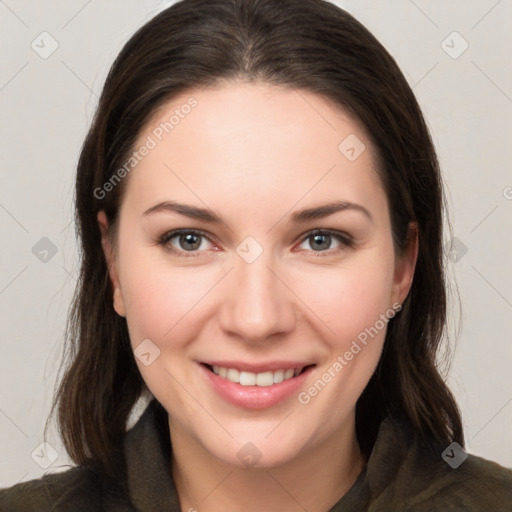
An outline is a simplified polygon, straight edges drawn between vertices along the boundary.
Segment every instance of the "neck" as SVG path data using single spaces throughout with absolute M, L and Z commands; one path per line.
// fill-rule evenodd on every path
M 324 512 L 336 504 L 355 482 L 365 464 L 356 439 L 354 417 L 343 428 L 310 449 L 304 450 L 295 458 L 278 467 L 256 468 L 241 468 L 228 464 L 212 455 L 177 426 L 170 429 L 173 454 L 171 463 L 173 478 L 182 511 L 219 512 L 254 512 L 264 510 L 278 510 L 284 512 L 302 510 L 313 512 Z

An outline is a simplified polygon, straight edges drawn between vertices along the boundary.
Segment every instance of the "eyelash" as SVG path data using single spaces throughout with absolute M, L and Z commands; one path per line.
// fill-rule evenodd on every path
M 196 229 L 180 229 L 165 233 L 156 239 L 155 243 L 163 247 L 169 252 L 176 255 L 184 257 L 199 257 L 203 251 L 183 251 L 179 250 L 174 247 L 169 245 L 170 241 L 177 236 L 184 234 L 191 234 L 200 236 L 206 238 L 210 243 L 215 244 L 204 231 Z M 315 229 L 305 234 L 301 239 L 300 244 L 312 237 L 316 235 L 328 235 L 334 238 L 341 243 L 344 248 L 352 248 L 356 245 L 353 238 L 345 233 L 335 231 L 326 229 Z M 337 253 L 340 249 L 339 248 L 330 250 L 314 251 L 313 250 L 307 251 L 317 256 L 329 256 Z

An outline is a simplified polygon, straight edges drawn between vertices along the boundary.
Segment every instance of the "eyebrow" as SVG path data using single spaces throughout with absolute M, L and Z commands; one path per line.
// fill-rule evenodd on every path
M 312 220 L 324 218 L 333 214 L 341 211 L 354 210 L 363 213 L 372 223 L 373 221 L 372 216 L 368 209 L 361 205 L 356 203 L 345 201 L 335 201 L 330 203 L 296 212 L 291 217 L 291 222 L 300 223 L 304 223 Z
M 289 222 L 296 223 L 305 223 L 309 221 L 324 218 L 338 212 L 350 210 L 361 212 L 373 223 L 372 216 L 368 209 L 361 205 L 356 203 L 345 201 L 335 201 L 326 204 L 296 212 L 292 214 Z M 175 201 L 163 201 L 146 210 L 143 215 L 148 215 L 158 212 L 174 212 L 192 218 L 215 224 L 219 224 L 224 223 L 221 217 L 216 214 L 211 210 L 190 205 L 179 203 Z

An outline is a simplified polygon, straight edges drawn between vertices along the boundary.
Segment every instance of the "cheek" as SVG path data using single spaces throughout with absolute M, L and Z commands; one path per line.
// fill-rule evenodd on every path
M 191 268 L 173 268 L 165 264 L 149 264 L 149 258 L 144 258 L 144 251 L 139 251 L 139 257 L 135 251 L 125 261 L 127 271 L 122 293 L 127 300 L 126 317 L 130 339 L 138 367 L 144 381 L 154 395 L 163 403 L 172 403 L 175 410 L 189 410 L 191 406 L 186 394 L 182 393 L 180 383 L 188 382 L 192 377 L 189 373 L 191 369 L 188 365 L 181 364 L 187 345 L 196 338 L 205 320 L 206 297 L 216 280 L 212 271 L 202 272 Z M 151 359 L 148 365 L 137 355 L 150 351 Z M 139 345 L 145 350 L 138 349 Z
M 190 320 L 197 320 L 207 301 L 204 300 L 218 279 L 217 274 L 211 268 L 173 267 L 160 255 L 156 259 L 154 247 L 150 249 L 128 252 L 124 262 L 125 276 L 122 286 L 126 307 L 126 314 L 132 345 L 136 346 L 142 340 L 148 338 L 163 349 L 170 344 L 174 346 L 187 339 L 195 325 L 199 324 Z
M 302 391 L 298 398 L 299 402 L 304 405 L 314 418 L 323 417 L 322 432 L 329 432 L 337 427 L 355 405 L 377 366 L 384 342 L 388 321 L 395 315 L 390 313 L 390 296 L 393 266 L 390 258 L 386 259 L 382 253 L 382 258 L 369 261 L 363 265 L 360 259 L 357 264 L 340 267 L 337 271 L 329 272 L 303 283 L 315 292 L 309 296 L 315 313 L 331 330 L 322 329 L 326 334 L 323 339 L 328 349 L 316 379 L 310 386 Z
M 366 328 L 371 327 L 390 306 L 389 300 L 391 291 L 393 267 L 388 257 L 362 259 L 334 268 L 326 269 L 320 273 L 304 273 L 297 277 L 298 294 L 304 301 L 311 311 L 331 329 L 327 331 L 329 339 L 342 348 Z

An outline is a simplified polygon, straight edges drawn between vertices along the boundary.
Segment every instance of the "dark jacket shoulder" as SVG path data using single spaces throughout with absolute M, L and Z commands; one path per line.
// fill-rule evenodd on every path
M 179 505 L 169 465 L 170 457 L 170 440 L 166 410 L 154 399 L 148 405 L 133 427 L 128 430 L 119 444 L 113 446 L 110 454 L 111 468 L 108 472 L 93 460 L 89 460 L 84 464 L 72 467 L 59 473 L 47 473 L 42 478 L 20 483 L 11 487 L 0 490 L 0 512 L 134 512 L 138 510 L 151 511 L 165 510 L 169 512 L 179 511 Z
M 58 473 L 47 473 L 41 478 L 19 483 L 9 488 L 0 489 L 0 512 L 76 512 L 87 511 L 94 512 L 102 510 L 97 479 L 94 472 L 86 466 L 77 466 Z
M 512 470 L 491 461 L 475 455 L 466 453 L 458 444 L 453 443 L 447 448 L 419 443 L 410 429 L 387 420 L 383 422 L 367 468 L 367 481 L 371 495 L 369 511 L 407 510 L 413 512 L 451 511 L 478 512 L 488 511 L 499 512 L 512 512 Z
M 428 488 L 430 506 L 436 506 L 440 510 L 477 512 L 489 510 L 496 512 L 510 512 L 512 508 L 512 470 L 504 467 L 494 462 L 475 455 L 469 454 L 466 460 L 457 468 L 441 466 L 442 470 L 437 474 L 437 478 Z

